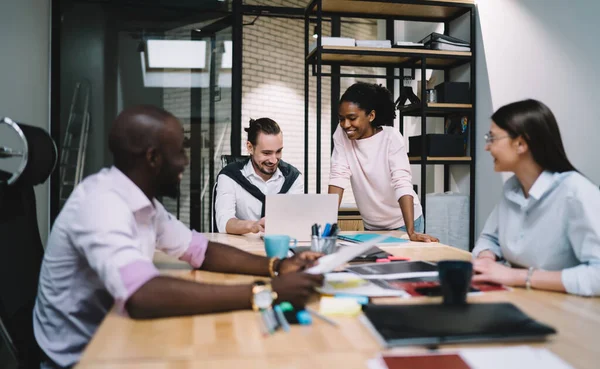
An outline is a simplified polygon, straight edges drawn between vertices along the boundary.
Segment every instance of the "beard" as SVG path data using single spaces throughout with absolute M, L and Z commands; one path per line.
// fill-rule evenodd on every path
M 162 197 L 166 196 L 173 199 L 177 199 L 180 194 L 180 182 L 178 178 L 179 174 L 172 170 L 164 170 L 164 166 L 159 173 L 157 180 L 159 183 L 157 191 L 157 196 Z
M 275 165 L 271 167 L 267 167 L 267 166 L 263 164 L 266 162 L 260 163 L 259 163 L 253 158 L 255 157 L 251 157 L 252 162 L 255 169 L 266 175 L 273 175 L 276 171 L 278 167 L 280 161 L 278 161 Z

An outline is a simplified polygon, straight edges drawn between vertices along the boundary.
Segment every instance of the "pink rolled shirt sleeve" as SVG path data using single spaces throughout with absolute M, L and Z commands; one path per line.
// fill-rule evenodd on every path
M 399 132 L 395 132 L 389 146 L 388 160 L 391 178 L 391 183 L 395 193 L 396 199 L 400 199 L 402 196 L 409 195 L 414 197 L 414 194 L 412 182 L 412 173 L 406 147 L 404 143 L 404 139 Z
M 160 274 L 148 256 L 141 251 L 140 242 L 136 235 L 136 223 L 133 215 L 125 203 L 114 194 L 108 193 L 97 196 L 77 216 L 77 222 L 73 222 L 71 237 L 76 248 L 85 258 L 88 264 L 114 299 L 120 313 L 125 313 L 125 303 L 138 289 L 151 279 Z
M 352 173 L 346 156 L 347 154 L 344 141 L 343 132 L 338 126 L 333 136 L 334 147 L 331 159 L 330 176 L 329 185 L 339 187 L 345 189 L 347 186 Z
M 157 244 L 157 249 L 188 263 L 195 268 L 199 268 L 203 264 L 208 244 L 208 239 L 201 234 L 188 228 L 188 227 L 166 211 L 162 205 L 156 204 L 158 221 Z

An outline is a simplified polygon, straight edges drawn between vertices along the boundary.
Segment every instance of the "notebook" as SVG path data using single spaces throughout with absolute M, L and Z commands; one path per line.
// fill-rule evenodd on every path
M 382 263 L 372 263 L 350 266 L 345 270 L 354 273 L 364 279 L 398 279 L 422 277 L 437 277 L 438 273 L 437 265 L 433 263 L 424 261 L 396 261 L 398 262 Z
M 345 235 L 338 235 L 338 239 L 350 242 L 358 243 L 367 242 L 379 236 L 379 234 L 373 233 L 357 233 L 359 234 Z M 409 242 L 409 240 L 395 237 L 389 237 L 379 244 L 402 243 Z
M 484 304 L 469 304 L 454 306 L 439 304 L 400 305 L 363 305 L 364 315 L 358 318 L 374 335 L 379 342 L 385 347 L 412 345 L 435 345 L 453 343 L 496 341 L 544 340 L 547 335 L 556 333 L 555 329 L 532 319 L 511 303 L 486 303 Z

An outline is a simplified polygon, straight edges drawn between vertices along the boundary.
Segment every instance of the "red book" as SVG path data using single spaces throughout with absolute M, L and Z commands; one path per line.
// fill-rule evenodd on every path
M 401 280 L 386 281 L 392 287 L 405 290 L 409 294 L 414 297 L 425 296 L 441 296 L 440 286 L 438 281 L 433 281 L 426 279 L 417 281 L 413 278 L 405 281 Z M 484 282 L 482 283 L 472 283 L 470 292 L 506 291 L 509 289 L 502 285 Z
M 382 358 L 388 369 L 467 369 L 471 369 L 459 355 L 455 354 L 435 354 L 433 355 L 403 356 L 383 356 Z

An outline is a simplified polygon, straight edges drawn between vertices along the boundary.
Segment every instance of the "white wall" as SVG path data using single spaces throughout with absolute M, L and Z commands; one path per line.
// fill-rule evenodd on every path
M 600 76 L 594 68 L 600 58 L 600 51 L 597 40 L 600 29 L 597 16 L 600 11 L 600 2 L 593 0 L 566 1 L 556 0 L 483 0 L 478 2 L 477 59 L 477 121 L 476 228 L 479 233 L 500 195 L 502 180 L 500 175 L 493 172 L 492 160 L 484 149 L 483 134 L 489 130 L 490 116 L 496 109 L 508 103 L 527 98 L 537 99 L 548 105 L 557 118 L 567 154 L 574 165 L 595 183 L 600 183 L 600 167 L 597 162 L 600 127 L 596 117 L 599 99 Z
M 50 29 L 50 1 L 44 0 L 2 0 L 0 4 L 0 45 L 2 49 L 0 53 L 0 116 L 7 116 L 17 121 L 49 130 L 49 71 Z M 49 226 L 49 182 L 35 187 L 38 213 L 38 222 L 42 241 L 45 246 Z

